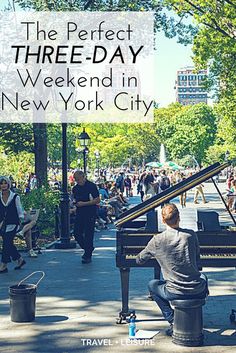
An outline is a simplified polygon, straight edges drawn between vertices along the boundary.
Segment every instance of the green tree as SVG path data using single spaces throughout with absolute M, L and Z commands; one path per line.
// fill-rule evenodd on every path
M 155 109 L 155 127 L 156 133 L 161 143 L 165 144 L 166 140 L 172 137 L 174 133 L 175 129 L 174 124 L 175 126 L 175 118 L 177 114 L 188 108 L 186 108 L 179 103 L 174 103 L 170 105 L 166 108 Z
M 235 1 L 229 0 L 216 1 L 206 0 L 165 0 L 164 3 L 174 10 L 181 18 L 192 16 L 198 28 L 198 32 L 194 38 L 193 43 L 194 60 L 197 68 L 209 68 L 209 73 L 208 86 L 214 87 L 218 96 L 224 97 L 233 95 L 235 100 L 236 59 L 236 5 Z
M 147 11 L 151 10 L 156 11 L 156 28 L 160 28 L 165 20 L 161 14 L 162 7 L 159 1 L 153 0 L 149 0 L 132 2 L 125 0 L 114 1 L 110 0 L 109 1 L 97 0 L 78 0 L 68 1 L 62 0 L 58 1 L 46 0 L 18 0 L 14 1 L 24 10 L 31 9 L 38 11 L 106 11 Z M 41 185 L 46 180 L 47 176 L 47 129 L 45 124 L 35 124 L 33 136 L 34 136 L 35 170 Z M 113 139 L 115 146 L 118 143 L 115 138 Z M 104 152 L 107 156 L 110 154 Z
M 22 151 L 31 152 L 35 151 L 34 150 L 33 131 L 31 124 L 9 124 L 4 123 L 0 124 L 0 143 L 3 147 L 6 152 L 11 152 L 18 153 Z
M 178 158 L 182 158 L 186 155 L 190 155 L 194 156 L 200 165 L 205 162 L 208 148 L 214 144 L 217 126 L 217 117 L 212 108 L 203 103 L 201 103 L 196 105 L 190 106 L 183 110 L 184 111 L 179 113 L 175 116 L 174 127 L 174 131 L 172 136 L 166 141 L 166 145 L 169 150 L 173 159 Z
M 3 175 L 7 175 L 7 176 L 11 175 L 16 182 L 18 187 L 22 189 L 24 188 L 26 181 L 26 177 L 29 173 L 33 171 L 34 167 L 34 158 L 32 153 L 25 152 L 25 151 L 17 153 L 18 154 L 10 152 L 6 154 L 3 148 L 0 148 L 0 166 L 1 174 Z
M 217 162 L 224 162 L 225 160 L 225 154 L 226 150 L 224 145 L 223 144 L 219 144 L 215 143 L 214 145 L 209 147 L 207 152 L 206 155 L 205 160 L 207 164 L 211 164 Z
M 39 185 L 40 186 L 47 181 L 47 135 L 46 124 L 8 124 L 4 123 L 0 125 L 0 143 L 4 149 L 8 153 L 18 153 L 24 151 L 30 153 L 34 153 L 35 161 L 34 166 L 35 173 L 36 173 Z
M 217 133 L 217 141 L 219 145 L 223 146 L 222 154 L 228 150 L 230 153 L 230 158 L 232 159 L 236 158 L 236 100 L 227 98 L 221 100 L 221 102 L 215 105 L 214 109 L 218 115 L 219 119 Z

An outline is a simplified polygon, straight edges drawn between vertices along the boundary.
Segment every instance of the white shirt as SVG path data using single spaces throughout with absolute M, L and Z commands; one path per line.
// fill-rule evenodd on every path
M 21 204 L 20 198 L 17 194 L 17 196 L 15 200 L 18 216 L 22 221 L 24 219 L 24 215 L 23 208 Z M 10 193 L 7 202 L 5 203 L 2 196 L 2 192 L 0 192 L 0 195 L 1 201 L 6 208 L 12 200 L 15 195 L 15 193 L 10 190 Z M 16 225 L 14 224 L 10 224 L 6 226 L 6 232 L 10 232 L 14 229 Z M 17 229 L 18 230 L 19 226 Z

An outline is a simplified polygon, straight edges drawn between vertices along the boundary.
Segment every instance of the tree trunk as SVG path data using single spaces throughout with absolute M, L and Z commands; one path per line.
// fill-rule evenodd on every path
M 35 164 L 35 172 L 37 179 L 38 183 L 38 187 L 40 187 L 47 184 L 47 125 L 44 123 L 33 123 L 34 142 Z

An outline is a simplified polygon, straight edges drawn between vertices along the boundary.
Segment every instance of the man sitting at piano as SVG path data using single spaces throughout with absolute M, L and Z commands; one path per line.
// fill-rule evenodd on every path
M 200 251 L 197 236 L 193 230 L 183 229 L 179 228 L 180 218 L 178 208 L 173 204 L 166 204 L 162 210 L 162 218 L 163 222 L 166 226 L 166 230 L 160 234 L 154 235 L 147 245 L 144 250 L 139 253 L 136 259 L 137 264 L 141 265 L 154 256 L 157 260 L 161 268 L 163 279 L 159 280 L 155 279 L 150 281 L 148 286 L 151 295 L 160 308 L 165 319 L 170 323 L 170 327 L 166 332 L 167 335 L 172 335 L 173 330 L 174 312 L 170 305 L 170 301 L 176 299 L 189 299 L 204 298 L 208 295 L 207 281 L 206 277 L 198 271 L 197 261 L 200 256 Z

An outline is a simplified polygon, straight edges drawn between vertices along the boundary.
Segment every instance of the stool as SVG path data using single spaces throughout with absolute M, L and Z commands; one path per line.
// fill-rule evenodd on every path
M 185 300 L 175 300 L 171 301 L 171 304 L 174 308 L 174 324 L 173 329 L 172 342 L 178 345 L 187 346 L 202 346 L 204 337 L 203 334 L 203 322 L 202 307 L 205 303 L 205 299 L 187 299 Z

